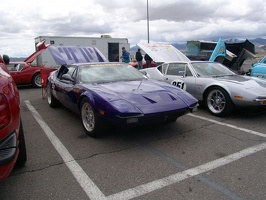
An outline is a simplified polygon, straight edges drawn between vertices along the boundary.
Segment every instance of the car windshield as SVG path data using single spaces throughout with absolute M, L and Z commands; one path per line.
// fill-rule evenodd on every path
M 129 65 L 121 64 L 96 64 L 94 65 L 85 65 L 80 67 L 79 74 L 79 79 L 81 83 L 103 83 L 121 81 L 127 81 L 140 80 L 144 78 L 143 74 L 133 67 Z
M 193 62 L 192 65 L 196 72 L 199 76 L 221 76 L 236 75 L 235 73 L 226 67 L 219 63 L 213 62 Z

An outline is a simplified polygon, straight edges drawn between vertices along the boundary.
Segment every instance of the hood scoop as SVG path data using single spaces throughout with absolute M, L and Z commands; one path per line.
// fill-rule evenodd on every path
M 149 97 L 150 96 L 144 95 L 143 94 L 143 98 L 147 100 L 148 102 L 153 104 L 156 103 L 163 101 L 167 100 L 165 101 L 167 101 L 171 100 L 169 101 L 173 101 L 177 100 L 176 98 L 171 95 L 167 93 L 163 93 L 158 95 L 157 96 L 153 95 Z

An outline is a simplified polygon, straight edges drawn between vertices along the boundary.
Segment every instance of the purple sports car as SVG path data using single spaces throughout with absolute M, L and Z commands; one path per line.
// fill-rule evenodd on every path
M 198 104 L 198 100 L 188 93 L 181 89 L 164 82 L 149 79 L 136 69 L 130 65 L 125 63 L 120 63 L 108 62 L 104 61 L 92 62 L 63 65 L 57 70 L 52 72 L 49 77 L 47 89 L 48 93 L 48 102 L 51 107 L 55 107 L 61 104 L 81 116 L 81 121 L 86 133 L 90 136 L 95 137 L 107 131 L 110 125 L 127 126 L 133 126 L 145 124 L 169 122 L 174 122 L 179 117 L 189 112 L 196 111 Z

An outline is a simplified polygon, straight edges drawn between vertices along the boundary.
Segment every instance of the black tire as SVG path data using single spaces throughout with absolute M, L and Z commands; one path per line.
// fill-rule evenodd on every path
M 81 101 L 80 108 L 80 115 L 82 124 L 85 131 L 88 136 L 93 137 L 98 137 L 106 133 L 108 128 L 107 122 L 106 124 L 105 122 L 96 115 L 95 111 L 90 102 L 89 99 L 85 98 Z
M 234 108 L 234 106 L 229 95 L 228 94 L 223 88 L 219 87 L 212 87 L 211 90 L 210 88 L 206 94 L 205 101 L 205 105 L 208 110 L 212 115 L 220 117 L 224 117 L 230 115 Z
M 34 76 L 32 78 L 32 85 L 35 87 L 41 88 L 42 86 L 42 81 L 41 74 L 39 73 L 38 73 L 34 74 Z
M 23 126 L 21 118 L 20 120 L 19 137 L 19 144 L 18 146 L 19 150 L 19 154 L 16 162 L 16 166 L 19 167 L 23 167 L 27 160 L 26 144 L 25 141 Z
M 49 83 L 47 81 L 47 100 L 50 107 L 55 108 L 60 106 L 60 102 L 54 97 L 51 91 L 51 87 Z

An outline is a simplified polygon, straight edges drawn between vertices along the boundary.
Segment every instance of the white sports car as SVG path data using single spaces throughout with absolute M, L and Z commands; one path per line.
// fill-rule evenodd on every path
M 195 97 L 201 102 L 203 102 L 210 113 L 216 116 L 227 116 L 232 112 L 235 107 L 246 108 L 251 107 L 266 108 L 266 80 L 261 78 L 238 75 L 220 63 L 204 61 L 191 61 L 187 59 L 176 59 L 179 61 L 167 61 L 157 67 L 145 69 L 141 70 L 146 76 L 150 78 L 168 82 L 169 83 L 187 91 Z M 150 54 L 154 53 L 154 55 L 159 52 L 155 50 Z M 178 54 L 182 54 L 181 52 L 177 52 Z M 147 48 L 143 50 L 148 50 Z

